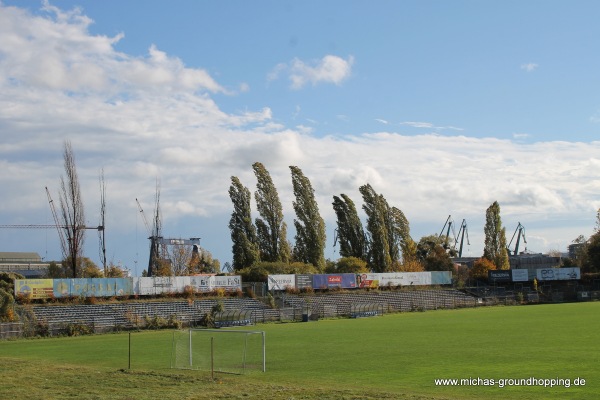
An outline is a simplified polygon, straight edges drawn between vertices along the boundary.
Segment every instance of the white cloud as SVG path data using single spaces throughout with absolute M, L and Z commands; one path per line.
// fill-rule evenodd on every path
M 452 126 L 437 126 L 432 123 L 426 122 L 405 121 L 398 124 L 408 126 L 415 128 L 432 129 L 437 131 L 444 130 L 448 130 L 463 131 L 463 129 L 461 128 L 456 127 Z
M 308 84 L 316 85 L 320 83 L 331 83 L 339 85 L 351 76 L 352 66 L 355 59 L 351 56 L 346 59 L 333 55 L 325 55 L 322 59 L 313 61 L 311 63 L 307 63 L 297 58 L 291 61 L 289 64 L 281 63 L 275 66 L 272 71 L 268 74 L 267 79 L 271 81 L 278 79 L 281 74 L 286 73 L 291 83 L 292 89 L 300 89 Z
M 523 64 L 519 67 L 527 72 L 532 72 L 536 70 L 537 69 L 539 65 L 535 63 L 530 63 L 532 62 Z
M 224 90 L 205 70 L 186 67 L 180 59 L 168 56 L 153 45 L 149 49 L 148 56 L 144 58 L 131 57 L 115 50 L 113 46 L 125 37 L 122 33 L 112 37 L 89 34 L 88 29 L 93 21 L 82 14 L 78 8 L 65 13 L 57 8 L 46 4 L 47 17 L 33 16 L 24 10 L 13 7 L 3 7 L 0 16 L 0 57 L 1 79 L 4 84 L 23 85 L 31 85 L 39 89 L 60 90 L 76 93 L 111 93 L 115 95 L 125 90 L 132 91 L 197 91 L 224 92 Z
M 401 122 L 400 125 L 405 125 L 417 128 L 434 128 L 434 125 L 431 123 L 425 122 L 421 122 L 407 121 L 405 122 Z
M 382 119 L 376 118 L 375 121 L 379 122 L 386 125 L 389 124 L 389 121 Z
M 513 135 L 512 135 L 515 140 L 520 140 L 529 138 L 532 135 L 525 133 L 513 133 Z
M 89 221 L 94 224 L 98 217 L 98 173 L 104 167 L 107 184 L 108 236 L 117 259 L 132 259 L 139 215 L 134 198 L 138 198 L 151 213 L 157 176 L 161 183 L 161 198 L 166 234 L 202 236 L 204 245 L 225 262 L 231 254 L 227 226 L 231 208 L 228 192 L 231 176 L 238 176 L 253 192 L 255 183 L 250 164 L 260 160 L 269 169 L 280 194 L 288 223 L 293 219 L 289 165 L 298 165 L 312 182 L 329 231 L 336 225 L 331 206 L 332 195 L 347 194 L 361 207 L 359 186 L 369 182 L 393 205 L 402 209 L 414 226 L 427 226 L 413 232 L 415 238 L 438 231 L 448 214 L 468 219 L 472 243 L 480 242 L 485 210 L 495 199 L 501 203 L 504 224 L 509 228 L 519 222 L 551 220 L 560 214 L 569 223 L 587 219 L 592 228 L 600 190 L 600 143 L 543 142 L 524 145 L 507 140 L 470 138 L 463 136 L 445 137 L 437 134 L 403 135 L 393 131 L 368 133 L 358 136 L 317 137 L 310 135 L 311 128 L 301 125 L 293 129 L 276 123 L 270 107 L 234 114 L 224 113 L 211 97 L 211 92 L 223 90 L 204 70 L 186 68 L 181 61 L 151 46 L 149 58 L 140 59 L 117 53 L 112 47 L 118 38 L 97 37 L 87 32 L 88 21 L 81 15 L 39 18 L 18 9 L 0 6 L 0 128 L 4 134 L 0 147 L 0 185 L 3 189 L 0 217 L 4 224 L 48 222 L 48 206 L 43 187 L 56 193 L 62 169 L 62 142 L 68 138 L 73 145 Z M 308 68 L 304 83 L 338 82 L 350 73 L 319 72 L 324 62 Z M 75 74 L 71 82 L 61 74 L 73 70 L 75 64 L 99 72 L 95 82 Z M 43 77 L 36 77 L 33 64 L 50 60 L 55 67 Z M 13 232 L 0 237 L 7 248 L 22 242 L 30 246 L 38 245 L 31 239 L 17 243 Z M 405 122 L 401 124 L 426 129 L 460 129 L 423 122 Z M 549 243 L 557 243 L 558 230 L 552 237 L 529 228 L 528 233 L 544 238 Z M 146 250 L 145 236 L 140 232 L 140 249 Z M 64 52 L 45 49 L 50 41 Z M 134 78 L 134 69 L 152 82 Z M 570 230 L 562 242 L 565 246 L 574 236 Z M 97 245 L 90 235 L 91 256 Z

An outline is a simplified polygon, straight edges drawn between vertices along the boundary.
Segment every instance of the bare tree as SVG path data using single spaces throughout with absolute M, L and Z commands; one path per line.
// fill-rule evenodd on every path
M 67 254 L 63 254 L 65 261 L 72 271 L 73 278 L 77 278 L 78 272 L 77 263 L 78 259 L 82 258 L 83 247 L 85 236 L 85 223 L 84 208 L 80 190 L 74 155 L 70 141 L 64 141 L 64 151 L 63 155 L 66 178 L 61 175 L 61 189 L 59 194 L 60 198 L 61 216 L 64 227 L 64 231 L 67 241 Z

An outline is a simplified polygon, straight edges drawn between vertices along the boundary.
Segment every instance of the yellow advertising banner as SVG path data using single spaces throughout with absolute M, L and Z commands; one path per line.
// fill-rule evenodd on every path
M 24 280 L 16 279 L 15 282 L 15 296 L 25 296 L 34 299 L 46 298 L 53 297 L 53 279 L 28 279 Z

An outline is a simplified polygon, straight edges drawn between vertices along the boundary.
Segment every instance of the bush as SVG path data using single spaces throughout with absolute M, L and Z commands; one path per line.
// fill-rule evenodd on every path
M 290 263 L 290 264 L 279 262 L 259 262 L 250 267 L 245 268 L 236 272 L 242 277 L 243 282 L 267 282 L 268 275 L 281 274 L 315 274 L 320 272 L 311 264 L 307 264 L 298 262 Z
M 335 265 L 335 269 L 332 273 L 367 273 L 369 272 L 366 261 L 355 257 L 345 257 L 339 259 Z
M 150 317 L 148 316 L 144 316 L 145 327 L 148 329 L 161 329 L 165 328 L 169 326 L 168 320 L 162 317 L 158 316 Z
M 0 320 L 7 321 L 11 321 L 13 317 L 12 313 L 12 309 L 14 302 L 14 297 L 8 292 L 4 289 L 0 287 Z M 10 310 L 10 316 L 8 315 Z
M 67 324 L 65 328 L 65 332 L 69 337 L 73 336 L 88 335 L 93 333 L 93 329 L 89 326 L 85 324 L 78 323 L 75 323 L 71 324 Z

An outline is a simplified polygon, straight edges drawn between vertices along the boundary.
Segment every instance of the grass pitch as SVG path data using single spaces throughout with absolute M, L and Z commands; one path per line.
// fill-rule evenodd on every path
M 0 371 L 3 383 L 0 387 L 0 398 L 41 399 L 247 399 L 307 399 L 318 398 L 341 399 L 529 399 L 600 398 L 600 302 L 548 305 L 499 307 L 392 314 L 374 318 L 321 320 L 316 322 L 260 325 L 251 329 L 266 331 L 267 351 L 267 372 L 240 376 L 220 375 L 212 382 L 209 372 L 169 370 L 172 331 L 147 331 L 131 333 L 131 370 L 129 363 L 129 337 L 128 333 L 77 337 L 10 341 L 0 342 Z M 436 385 L 435 379 L 468 379 L 471 385 L 451 386 Z M 510 386 L 520 380 L 533 386 Z

